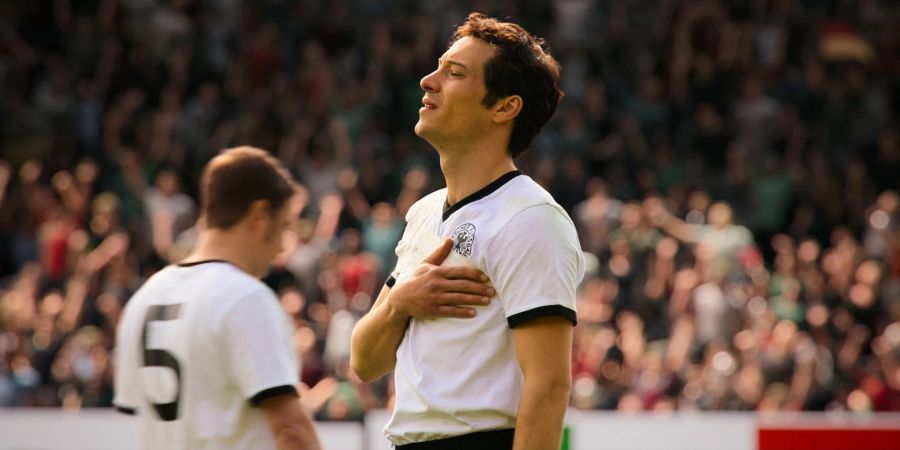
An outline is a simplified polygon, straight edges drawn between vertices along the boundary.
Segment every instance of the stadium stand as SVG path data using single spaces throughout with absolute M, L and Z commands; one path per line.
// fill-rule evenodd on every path
M 433 69 L 453 27 L 473 8 L 512 18 L 547 39 L 563 68 L 564 103 L 530 151 L 517 160 L 520 168 L 552 192 L 574 219 L 591 266 L 579 294 L 572 406 L 626 412 L 686 410 L 791 410 L 900 411 L 900 57 L 900 4 L 888 1 L 506 1 L 500 2 L 150 0 L 0 2 L 0 347 L 0 406 L 110 407 L 114 330 L 124 302 L 151 273 L 184 255 L 194 236 L 199 169 L 217 150 L 246 143 L 269 149 L 294 171 L 307 189 L 301 224 L 284 238 L 288 247 L 266 279 L 296 323 L 296 344 L 303 360 L 304 401 L 318 420 L 360 421 L 368 410 L 391 405 L 391 382 L 362 385 L 347 369 L 350 331 L 390 272 L 408 206 L 441 183 L 433 150 L 411 133 L 422 94 L 418 80 Z

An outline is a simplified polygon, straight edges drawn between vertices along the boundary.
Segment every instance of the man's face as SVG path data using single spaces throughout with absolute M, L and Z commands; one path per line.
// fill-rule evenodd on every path
M 260 245 L 257 253 L 265 260 L 260 262 L 260 265 L 265 265 L 266 272 L 274 257 L 284 250 L 285 234 L 295 223 L 299 214 L 300 206 L 300 199 L 299 195 L 295 195 L 279 209 L 272 212 L 263 228 L 264 230 L 260 240 Z
M 438 68 L 420 81 L 420 85 L 425 92 L 423 106 L 419 111 L 419 120 L 415 127 L 416 134 L 436 146 L 458 139 L 462 136 L 476 136 L 483 132 L 491 123 L 490 109 L 484 106 L 482 101 L 486 93 L 486 87 L 484 77 L 484 64 L 494 56 L 495 50 L 486 42 L 470 37 L 463 37 L 454 43 L 439 60 Z

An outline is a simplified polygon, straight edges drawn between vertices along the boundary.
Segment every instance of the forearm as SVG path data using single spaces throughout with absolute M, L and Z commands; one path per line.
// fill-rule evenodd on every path
M 305 411 L 296 397 L 289 395 L 281 395 L 263 401 L 260 407 L 267 420 L 277 450 L 322 450 L 311 418 Z
M 519 406 L 513 450 L 547 450 L 560 448 L 562 433 L 570 392 L 570 384 L 569 380 L 530 382 L 526 379 L 525 385 Z
M 495 293 L 486 283 L 488 278 L 478 269 L 460 266 L 444 267 L 439 266 L 450 253 L 453 241 L 446 238 L 441 245 L 430 255 L 402 282 L 397 282 L 391 287 L 384 287 L 368 314 L 357 323 L 352 334 L 350 367 L 364 383 L 372 381 L 394 369 L 396 362 L 396 353 L 411 319 L 426 320 L 441 317 L 472 317 L 476 313 L 472 305 L 484 306 Z
M 304 414 L 302 419 L 299 423 L 284 427 L 276 431 L 274 435 L 276 448 L 279 450 L 321 450 L 321 446 L 318 440 L 312 421 Z
M 360 320 L 353 331 L 351 341 L 351 352 L 350 365 L 353 371 L 365 382 L 370 382 L 390 372 L 394 368 L 396 361 L 396 351 L 402 341 L 409 319 L 394 311 L 388 303 L 385 301 L 377 303 L 370 312 Z
M 890 352 L 880 352 L 875 356 L 877 356 L 884 375 L 886 382 L 890 388 L 896 390 L 900 389 L 900 364 L 898 364 L 896 357 Z
M 693 236 L 689 225 L 680 219 L 668 213 L 667 215 L 660 225 L 663 230 L 677 239 L 683 242 L 692 243 L 694 242 Z

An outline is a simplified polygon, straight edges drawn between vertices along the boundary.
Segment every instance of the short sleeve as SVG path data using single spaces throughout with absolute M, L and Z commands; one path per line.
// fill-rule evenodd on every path
M 133 300 L 126 307 L 121 321 L 116 333 L 115 366 L 114 388 L 115 392 L 113 403 L 117 410 L 134 415 L 141 403 L 141 395 L 138 369 L 140 344 L 139 337 L 142 330 L 140 319 L 141 312 L 137 306 L 137 301 Z
M 486 259 L 486 267 L 506 315 L 509 327 L 513 328 L 526 322 L 546 316 L 561 316 L 571 321 L 573 325 L 577 322 L 575 307 L 577 286 L 584 276 L 584 259 L 574 226 L 568 216 L 559 208 L 549 203 L 527 208 L 519 213 L 503 227 L 491 241 Z
M 293 333 L 287 316 L 272 293 L 260 290 L 236 302 L 226 314 L 222 334 L 231 372 L 243 396 L 255 406 L 265 399 L 273 396 L 286 394 L 297 395 L 296 386 L 299 381 L 299 366 L 293 341 Z

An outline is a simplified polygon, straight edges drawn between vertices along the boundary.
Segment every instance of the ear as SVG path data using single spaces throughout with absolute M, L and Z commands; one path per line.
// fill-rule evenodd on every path
M 269 201 L 260 199 L 253 201 L 248 209 L 247 218 L 248 223 L 254 226 L 261 224 L 264 224 L 271 214 L 270 208 L 271 209 Z
M 511 122 L 520 112 L 523 106 L 523 99 L 518 95 L 513 95 L 499 99 L 493 108 L 493 115 L 492 119 L 494 123 L 503 124 L 501 123 Z
M 195 226 L 198 231 L 202 231 L 206 230 L 206 217 L 205 215 L 201 215 L 195 222 Z

